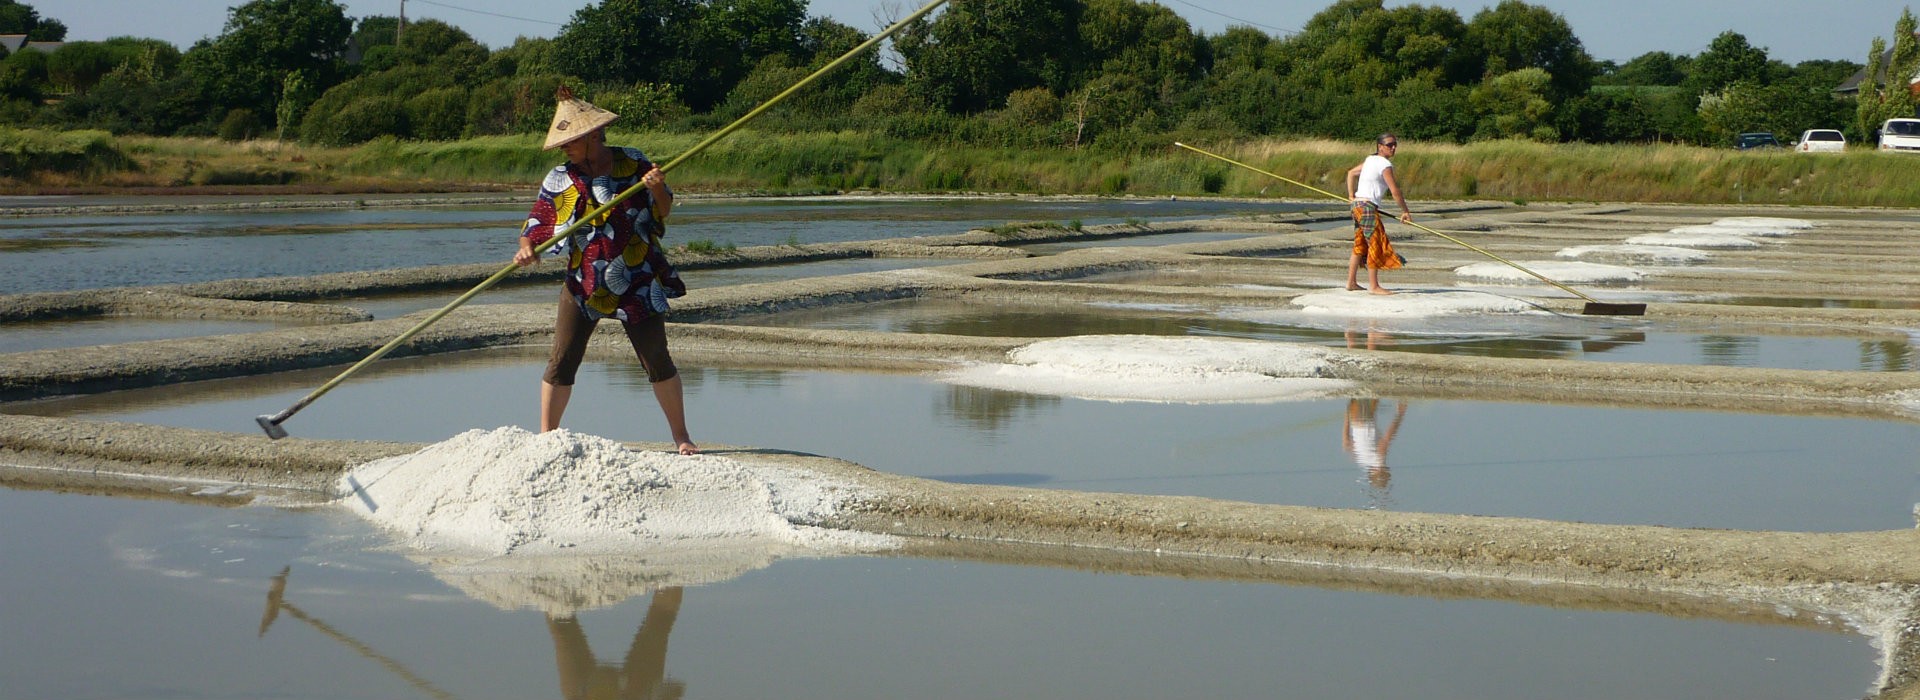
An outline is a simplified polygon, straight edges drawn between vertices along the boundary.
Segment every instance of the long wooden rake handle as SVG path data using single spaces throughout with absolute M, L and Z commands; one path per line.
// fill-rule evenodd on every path
M 287 437 L 282 423 L 342 383 L 349 377 L 381 358 L 454 310 L 513 273 L 520 266 L 510 263 L 503 268 L 285 409 L 277 414 L 257 416 L 256 421 L 272 440 Z M 935 0 L 895 23 L 704 139 L 658 168 L 664 173 L 726 137 L 789 96 L 885 40 L 944 4 L 948 0 Z M 565 238 L 581 225 L 597 218 L 642 189 L 643 185 L 636 184 L 590 212 L 579 220 L 557 232 L 550 239 L 533 248 L 535 255 L 543 253 Z

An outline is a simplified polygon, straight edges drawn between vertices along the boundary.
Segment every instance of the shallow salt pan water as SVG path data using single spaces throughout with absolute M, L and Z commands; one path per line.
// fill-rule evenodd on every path
M 1398 299 L 1424 309 L 1423 290 L 1409 290 L 1383 301 L 1356 292 L 1332 313 L 1290 306 L 1224 309 L 1212 312 L 1192 307 L 1097 304 L 1080 306 L 987 305 L 935 299 L 906 299 L 731 319 L 730 324 L 1006 337 L 1054 337 L 1095 334 L 1206 335 L 1371 349 L 1457 355 L 1796 369 L 1904 371 L 1920 368 L 1920 351 L 1911 339 L 1898 336 L 1794 336 L 1696 330 L 1669 330 L 1640 318 L 1559 316 L 1508 304 L 1503 292 L 1453 292 L 1472 302 L 1467 308 L 1500 312 L 1400 316 L 1388 310 L 1370 314 L 1361 305 Z
M 934 375 L 689 367 L 683 364 L 690 424 L 696 441 L 766 446 L 841 457 L 884 471 L 962 482 L 1205 497 L 1283 504 L 1514 516 L 1602 523 L 1819 531 L 1913 528 L 1920 425 L 1897 421 L 1454 401 L 1412 401 L 1385 451 L 1385 474 L 1371 473 L 1345 445 L 1349 413 L 1370 408 L 1345 397 L 1259 403 L 1201 404 L 1099 401 L 941 383 Z M 336 389 L 284 426 L 299 437 L 437 442 L 477 426 L 534 425 L 540 359 L 477 353 L 466 359 L 390 360 Z M 210 382 L 82 399 L 10 405 L 10 412 L 66 415 L 232 431 L 254 431 L 253 416 L 282 410 L 333 373 L 301 372 L 244 381 Z M 565 424 L 570 430 L 621 440 L 665 440 L 667 436 L 643 375 L 634 363 L 587 363 Z M 1372 407 L 1377 434 L 1386 435 L 1401 402 L 1388 397 Z
M 432 564 L 381 550 L 377 533 L 350 517 L 258 507 L 216 509 L 175 503 L 0 489 L 0 523 L 36 536 L 0 538 L 9 574 L 0 578 L 0 668 L 8 697 L 264 697 L 323 700 L 435 697 L 479 700 L 566 697 L 568 680 L 589 679 L 613 698 L 615 682 L 633 697 L 972 698 L 1264 697 L 1283 687 L 1288 697 L 1470 697 L 1488 700 L 1725 697 L 1791 700 L 1859 697 L 1873 680 L 1877 654 L 1865 638 L 1812 614 L 1785 625 L 1770 609 L 1719 619 L 1393 594 L 1358 585 L 1316 586 L 1109 575 L 1064 568 L 902 558 L 784 559 L 705 585 L 631 594 L 572 614 L 501 608 L 448 584 Z
M 531 198 L 525 204 L 357 209 L 275 210 L 88 216 L 0 217 L 0 294 L 104 288 L 484 262 L 508 263 Z M 851 199 L 804 201 L 705 200 L 689 198 L 677 203 L 666 243 L 679 246 L 694 241 L 743 246 L 850 241 L 958 233 L 1020 221 L 1079 222 L 1088 226 L 1129 221 L 1283 213 L 1310 208 L 1299 204 L 1178 200 L 958 199 L 953 200 Z

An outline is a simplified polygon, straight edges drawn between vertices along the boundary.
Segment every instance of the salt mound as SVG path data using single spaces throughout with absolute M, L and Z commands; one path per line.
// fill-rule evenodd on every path
M 755 540 L 823 548 L 876 546 L 885 542 L 872 537 L 797 526 L 792 521 L 816 522 L 859 493 L 850 485 L 824 483 L 817 475 L 754 467 L 727 458 L 633 451 L 612 440 L 560 430 L 535 435 L 514 426 L 487 431 L 472 430 L 414 453 L 363 464 L 341 479 L 340 489 L 348 495 L 336 502 L 402 538 L 409 546 L 428 551 L 461 555 L 630 554 L 673 544 Z
M 1323 397 L 1350 387 L 1348 382 L 1329 378 L 1331 350 L 1311 346 L 1215 338 L 1142 336 L 1078 336 L 1038 342 L 1010 351 L 1007 363 L 970 366 L 944 373 L 940 380 L 959 385 L 1111 401 L 1149 401 L 1199 403 L 1228 402 L 1262 402 Z
M 1713 233 L 1668 233 L 1639 234 L 1623 241 L 1629 245 L 1664 246 L 1709 249 L 1747 249 L 1760 247 L 1760 243 L 1756 241 L 1750 236 L 1729 232 Z
M 1669 229 L 1668 233 L 1684 235 L 1693 234 L 1747 236 L 1762 237 L 1777 237 L 1793 235 L 1798 230 L 1793 228 L 1755 224 L 1747 225 L 1731 225 L 1715 223 L 1716 224 L 1682 226 Z
M 1639 281 L 1644 275 L 1642 271 L 1629 267 L 1580 262 L 1546 261 L 1523 261 L 1521 265 L 1557 282 L 1566 283 L 1629 283 Z M 1539 278 L 1507 264 L 1489 262 L 1466 265 L 1455 269 L 1455 274 L 1461 277 L 1506 282 L 1540 282 Z
M 1370 318 L 1418 318 L 1453 315 L 1490 314 L 1545 313 L 1534 305 L 1515 298 L 1482 292 L 1458 291 L 1398 290 L 1393 295 L 1377 295 L 1362 291 L 1341 290 L 1299 295 L 1291 303 L 1305 313 Z
M 1621 244 L 1617 245 L 1594 245 L 1570 247 L 1557 252 L 1556 257 L 1564 259 L 1596 259 L 1648 264 L 1688 264 L 1702 262 L 1710 257 L 1709 253 L 1689 248 L 1660 245 Z

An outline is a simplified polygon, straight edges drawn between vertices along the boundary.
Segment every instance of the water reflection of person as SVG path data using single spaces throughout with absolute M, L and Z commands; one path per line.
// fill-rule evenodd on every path
M 664 672 L 668 639 L 682 602 L 682 588 L 674 587 L 659 590 L 654 593 L 647 612 L 621 664 L 602 664 L 594 657 L 584 631 L 575 616 L 547 614 L 547 624 L 554 643 L 562 696 L 568 700 L 677 700 L 685 695 L 685 683 L 667 679 Z
M 1343 434 L 1343 447 L 1354 461 L 1365 470 L 1365 479 L 1376 508 L 1386 499 L 1391 476 L 1386 460 L 1390 445 L 1400 427 L 1407 409 L 1406 401 L 1399 401 L 1392 421 L 1384 433 L 1380 432 L 1377 425 L 1377 413 L 1380 401 L 1376 398 L 1350 399 L 1347 409 Z
M 1379 346 L 1389 344 L 1392 339 L 1389 334 L 1377 328 L 1372 320 L 1367 320 L 1364 329 L 1349 324 L 1345 330 L 1346 345 L 1348 349 L 1356 349 L 1360 348 L 1359 335 L 1365 335 L 1364 349 L 1376 350 Z

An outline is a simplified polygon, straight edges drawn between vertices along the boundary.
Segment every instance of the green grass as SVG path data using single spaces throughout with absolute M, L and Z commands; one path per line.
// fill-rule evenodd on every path
M 681 192 L 791 194 L 847 192 L 1081 194 L 1342 199 L 1345 172 L 1372 151 L 1362 143 L 1265 138 L 1194 145 L 1298 182 L 1294 185 L 1165 144 L 1149 143 L 1137 151 L 929 145 L 869 132 L 770 133 L 744 129 L 674 166 L 668 181 Z M 1843 154 L 1801 154 L 1783 150 L 1753 151 L 1658 144 L 1638 145 L 1543 144 L 1525 141 L 1494 141 L 1460 145 L 1411 141 L 1395 159 L 1400 183 L 1409 198 L 1550 202 L 1608 201 L 1920 207 L 1920 179 L 1910 175 L 1920 158 L 1856 148 Z M 353 148 L 327 149 L 263 142 L 231 144 L 212 139 L 115 138 L 102 132 L 46 132 L 0 129 L 0 162 L 11 176 L 31 159 L 32 178 L 61 185 L 315 184 L 422 183 L 530 187 L 563 156 L 539 149 L 537 135 L 497 136 L 446 142 L 380 140 Z M 609 141 L 640 148 L 658 163 L 668 164 L 689 151 L 706 134 L 613 130 Z

